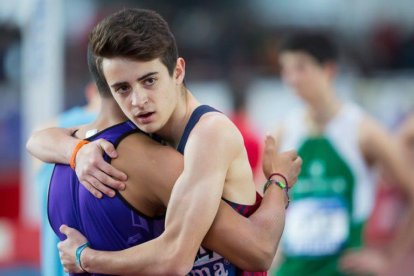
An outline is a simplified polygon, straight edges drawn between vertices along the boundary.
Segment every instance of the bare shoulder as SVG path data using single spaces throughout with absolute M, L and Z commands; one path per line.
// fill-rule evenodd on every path
M 161 144 L 155 141 L 146 135 L 141 133 L 135 133 L 137 134 L 132 134 L 123 139 L 121 143 L 117 146 L 118 157 L 112 161 L 112 164 L 123 171 L 129 176 L 133 175 L 144 179 L 147 174 L 149 178 L 154 170 L 158 169 L 160 165 L 176 167 L 180 165 L 182 161 L 182 156 L 172 148 Z
M 367 115 L 366 115 L 361 122 L 359 129 L 359 144 L 362 152 L 368 162 L 374 162 L 380 158 L 383 152 L 385 152 L 392 147 L 392 138 L 386 128 L 373 118 Z
M 409 141 L 414 139 L 414 114 L 412 114 L 406 119 L 405 119 L 400 128 L 398 132 L 398 135 L 403 139 L 405 139 Z
M 361 123 L 359 127 L 359 131 L 360 135 L 359 134 L 360 142 L 361 144 L 368 143 L 374 139 L 374 141 L 378 137 L 382 137 L 383 135 L 387 135 L 387 130 L 376 120 L 370 116 L 369 115 L 365 115 L 361 122 Z
M 117 147 L 118 154 L 118 158 L 112 160 L 113 165 L 127 174 L 128 178 L 127 183 L 127 189 L 122 192 L 124 197 L 135 203 L 136 208 L 144 210 L 150 206 L 166 206 L 168 202 L 174 184 L 183 170 L 183 156 L 173 148 L 161 144 L 142 133 L 138 133 L 127 136 Z M 150 214 L 151 207 L 146 211 Z
M 216 112 L 212 112 L 202 116 L 199 122 L 193 130 L 192 134 L 200 139 L 202 139 L 206 142 L 211 143 L 224 143 L 228 145 L 231 144 L 241 146 L 239 145 L 243 145 L 243 139 L 241 133 L 231 120 L 225 115 L 221 113 Z

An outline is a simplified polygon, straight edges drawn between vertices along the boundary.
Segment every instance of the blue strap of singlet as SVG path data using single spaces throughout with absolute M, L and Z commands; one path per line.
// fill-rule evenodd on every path
M 176 150 L 182 154 L 184 154 L 184 150 L 190 133 L 201 117 L 203 115 L 206 113 L 211 112 L 219 112 L 219 111 L 210 106 L 206 105 L 201 105 L 195 109 L 191 115 L 189 120 L 186 126 L 183 134 Z

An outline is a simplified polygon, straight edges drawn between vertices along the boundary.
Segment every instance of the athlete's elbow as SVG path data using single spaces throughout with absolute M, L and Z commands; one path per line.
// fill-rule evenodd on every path
M 261 249 L 258 255 L 258 259 L 261 259 L 257 262 L 261 267 L 260 271 L 266 271 L 270 269 L 272 265 L 275 256 L 279 245 L 280 238 L 280 236 L 278 240 L 272 240 L 272 242 L 267 241 L 262 243 Z
M 189 254 L 188 252 L 184 251 L 184 247 L 179 245 L 175 246 L 171 246 L 166 255 L 169 256 L 165 258 L 165 262 L 163 266 L 164 275 L 186 275 L 190 272 L 192 268 L 194 263 L 195 255 Z
M 34 157 L 40 159 L 40 160 L 46 162 L 50 160 L 43 160 L 42 156 L 40 154 L 39 150 L 41 147 L 40 139 L 38 136 L 38 132 L 40 131 L 35 131 L 35 132 L 31 134 L 31 135 L 27 141 L 25 146 L 27 151 L 30 154 Z
M 275 253 L 273 249 L 274 247 L 257 242 L 254 247 L 250 247 L 249 254 L 247 255 L 239 256 L 242 257 L 238 261 L 234 260 L 234 263 L 241 269 L 245 271 L 268 271 L 272 264 Z
M 255 271 L 268 271 L 270 268 L 272 264 L 274 256 L 275 255 L 273 250 L 269 250 L 266 248 L 262 247 L 259 253 L 258 251 L 255 257 L 255 261 L 254 261 L 249 264 L 253 265 L 246 270 Z
M 269 250 L 264 250 L 263 254 L 262 252 L 262 257 L 260 262 L 259 263 L 260 267 L 260 271 L 268 271 L 271 267 L 275 254 L 274 246 L 271 246 L 273 247 Z
M 25 147 L 26 145 L 26 150 L 31 154 L 33 155 L 34 141 L 35 139 L 33 134 L 32 134 L 27 141 Z
M 175 257 L 177 258 L 172 258 L 169 262 L 169 264 L 165 266 L 165 274 L 163 275 L 170 275 L 179 276 L 186 275 L 191 271 L 193 264 L 193 262 L 186 261 L 181 258 L 180 257 L 180 256 Z
M 255 271 L 265 271 L 269 270 L 273 262 L 279 244 L 280 238 L 276 240 L 274 237 L 262 238 L 257 238 L 256 249 L 254 253 L 250 258 L 250 265 L 255 265 L 252 267 L 248 270 Z

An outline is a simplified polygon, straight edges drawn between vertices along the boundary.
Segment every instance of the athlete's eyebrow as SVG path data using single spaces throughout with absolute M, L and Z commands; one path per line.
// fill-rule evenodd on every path
M 141 81 L 151 76 L 158 74 L 158 72 L 150 72 L 138 78 L 137 81 Z M 119 87 L 123 85 L 128 85 L 129 83 L 125 81 L 121 82 L 118 82 L 111 85 L 112 89 L 113 88 Z
M 118 87 L 125 85 L 129 85 L 129 83 L 124 81 L 125 82 L 118 82 L 116 83 L 111 85 L 112 88 L 116 89 Z
M 158 73 L 159 72 L 150 72 L 138 78 L 137 81 L 141 81 L 145 79 L 150 76 L 152 76 Z

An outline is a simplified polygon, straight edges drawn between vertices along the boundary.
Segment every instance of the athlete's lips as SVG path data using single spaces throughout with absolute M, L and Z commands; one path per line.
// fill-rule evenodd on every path
M 151 122 L 153 118 L 153 115 L 156 113 L 154 112 L 141 112 L 134 116 L 141 122 L 139 123 L 146 124 L 147 124 Z

